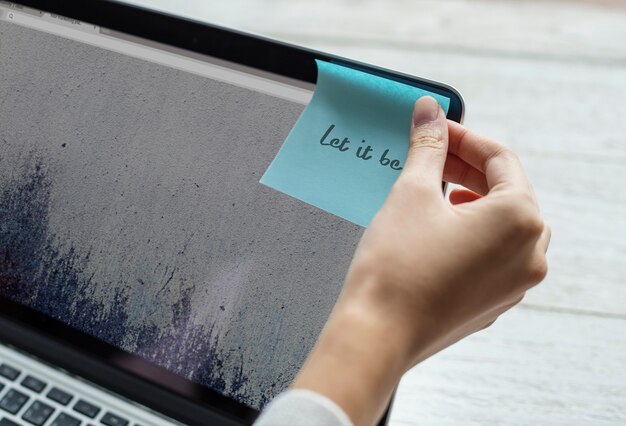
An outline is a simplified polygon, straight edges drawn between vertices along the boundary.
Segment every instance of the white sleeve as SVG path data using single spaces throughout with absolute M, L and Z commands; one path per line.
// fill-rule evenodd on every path
M 353 425 L 346 413 L 335 403 L 326 397 L 315 392 L 301 389 L 295 389 L 286 391 L 275 398 L 264 410 L 261 415 L 254 424 L 254 426 L 353 426 Z

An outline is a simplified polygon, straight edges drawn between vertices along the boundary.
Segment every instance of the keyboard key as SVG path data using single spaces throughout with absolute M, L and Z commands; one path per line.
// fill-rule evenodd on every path
M 80 420 L 76 418 L 65 413 L 60 413 L 53 421 L 50 425 L 51 426 L 77 426 L 80 424 Z
M 127 426 L 129 423 L 129 421 L 119 416 L 109 412 L 107 412 L 102 418 L 100 421 L 103 424 L 107 426 Z
M 21 385 L 35 392 L 39 393 L 46 387 L 46 383 L 32 376 L 28 375 L 27 377 L 22 380 Z
M 93 418 L 100 412 L 100 408 L 90 403 L 83 400 L 79 400 L 74 406 L 73 409 L 78 412 L 88 417 Z
M 58 388 L 54 387 L 47 394 L 47 398 L 48 398 L 60 404 L 65 406 L 70 402 L 73 397 L 74 396 Z
M 21 372 L 19 370 L 4 363 L 0 365 L 0 375 L 10 380 L 14 380 L 19 376 Z
M 0 420 L 0 426 L 20 426 L 19 424 L 12 421 L 6 418 L 4 418 Z
M 12 414 L 16 414 L 24 405 L 28 401 L 29 397 L 26 395 L 14 389 L 10 389 L 0 401 L 0 408 Z
M 42 402 L 38 401 L 34 401 L 30 406 L 25 412 L 22 418 L 28 422 L 36 426 L 40 426 L 44 424 L 54 411 L 54 408 Z

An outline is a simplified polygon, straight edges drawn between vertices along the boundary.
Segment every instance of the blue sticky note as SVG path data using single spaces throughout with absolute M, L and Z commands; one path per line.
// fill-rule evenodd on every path
M 359 225 L 367 226 L 384 201 L 401 170 L 394 170 L 403 166 L 407 155 L 410 122 L 415 101 L 422 96 L 429 95 L 435 98 L 447 113 L 449 105 L 449 98 L 405 84 L 354 69 L 323 61 L 317 61 L 318 78 L 314 95 L 260 181 L 266 185 Z

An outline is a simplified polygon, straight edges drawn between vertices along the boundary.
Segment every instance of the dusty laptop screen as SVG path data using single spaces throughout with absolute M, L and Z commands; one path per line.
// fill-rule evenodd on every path
M 341 283 L 362 228 L 258 183 L 307 102 L 278 83 L 275 95 L 270 84 L 235 84 L 142 58 L 140 49 L 131 56 L 105 47 L 111 38 L 92 28 L 74 30 L 64 23 L 54 35 L 50 16 L 25 17 L 21 25 L 8 22 L 6 11 L 0 29 L 0 294 L 198 383 L 258 408 L 289 384 L 315 340 L 339 292 Z M 69 30 L 89 32 L 90 44 L 78 42 L 62 35 Z

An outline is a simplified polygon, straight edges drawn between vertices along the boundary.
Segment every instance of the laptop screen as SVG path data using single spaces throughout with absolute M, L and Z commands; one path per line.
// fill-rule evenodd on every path
M 36 317 L 53 318 L 71 329 L 79 344 L 92 340 L 105 349 L 116 348 L 112 356 L 100 356 L 128 372 L 142 359 L 140 376 L 189 397 L 188 387 L 219 400 L 204 388 L 258 410 L 292 382 L 319 334 L 341 290 L 342 281 L 364 228 L 264 185 L 259 182 L 314 93 L 313 84 L 155 42 L 50 13 L 0 1 L 0 301 Z M 275 49 L 264 69 L 285 70 Z M 226 42 L 221 50 L 247 44 L 239 34 L 239 44 Z M 456 101 L 456 119 L 461 119 L 461 98 Z M 159 367 L 177 375 L 164 380 Z M 310 81 L 314 78 L 308 73 L 293 74 Z M 298 59 L 298 49 L 283 47 Z
M 289 384 L 315 341 L 337 297 L 362 228 L 258 183 L 313 93 L 311 85 L 168 48 L 55 15 L 0 5 L 0 294 L 136 356 L 257 409 Z

